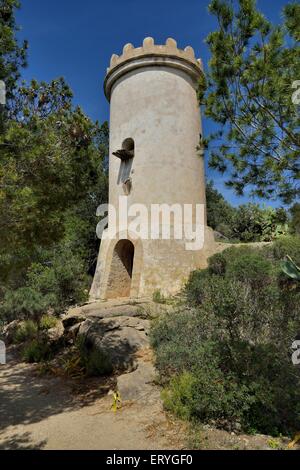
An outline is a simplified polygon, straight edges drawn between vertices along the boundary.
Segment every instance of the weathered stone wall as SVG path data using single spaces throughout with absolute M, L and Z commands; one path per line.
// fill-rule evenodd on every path
M 202 72 L 201 61 L 197 61 L 192 48 L 178 49 L 175 41 L 170 38 L 164 46 L 154 45 L 152 38 L 146 38 L 142 47 L 134 49 L 131 45 L 125 45 L 122 57 L 113 55 L 105 82 L 105 91 L 110 104 L 109 202 L 117 209 L 119 204 L 119 197 L 127 194 L 127 205 L 132 208 L 136 203 L 142 204 L 149 210 L 152 204 L 192 204 L 195 209 L 196 204 L 205 204 L 205 183 L 203 155 L 197 151 L 199 136 L 202 132 L 199 107 L 196 94 L 197 80 Z M 195 251 L 186 250 L 185 245 L 186 240 L 150 240 L 134 239 L 128 231 L 117 233 L 117 239 L 129 239 L 134 243 L 135 250 L 130 293 L 130 297 L 141 297 L 151 295 L 154 290 L 159 289 L 165 294 L 178 292 L 192 269 L 206 266 L 207 254 L 214 250 L 214 239 L 211 229 L 205 228 L 205 241 L 203 249 Z M 117 269 L 114 250 L 117 240 L 102 240 L 97 268 L 91 292 L 91 299 L 111 297 L 111 281 L 110 272 Z M 129 192 L 124 192 L 121 175 L 123 162 L 112 153 L 122 148 L 122 143 L 129 138 L 134 139 L 134 157 L 126 167 L 128 175 L 131 179 Z M 120 289 L 124 291 L 122 286 L 124 281 L 122 265 L 119 267 Z M 109 227 L 112 223 L 112 217 L 109 213 Z M 195 213 L 193 213 L 193 223 L 195 223 Z

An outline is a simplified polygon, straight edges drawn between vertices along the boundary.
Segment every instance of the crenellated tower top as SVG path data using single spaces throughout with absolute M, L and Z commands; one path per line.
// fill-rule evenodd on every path
M 111 91 L 113 85 L 119 77 L 134 69 L 147 66 L 168 66 L 186 71 L 195 81 L 203 72 L 203 68 L 201 59 L 196 59 L 193 47 L 187 46 L 184 50 L 177 47 L 177 42 L 172 38 L 167 38 L 165 45 L 155 45 L 153 37 L 148 37 L 144 39 L 142 46 L 135 48 L 130 42 L 124 46 L 122 55 L 113 54 L 111 57 L 110 66 L 107 70 L 107 73 L 104 84 L 105 93 L 108 99 L 110 99 Z

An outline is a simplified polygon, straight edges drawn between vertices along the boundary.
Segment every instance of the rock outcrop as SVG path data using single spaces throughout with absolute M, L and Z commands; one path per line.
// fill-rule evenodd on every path
M 88 349 L 96 349 L 102 352 L 105 356 L 109 357 L 114 369 L 117 370 L 132 369 L 136 367 L 135 354 L 137 351 L 147 346 L 149 342 L 147 334 L 149 329 L 149 321 L 135 317 L 121 316 L 108 318 L 98 318 L 96 317 L 88 318 L 81 324 L 78 332 L 78 336 L 83 338 L 84 342 Z

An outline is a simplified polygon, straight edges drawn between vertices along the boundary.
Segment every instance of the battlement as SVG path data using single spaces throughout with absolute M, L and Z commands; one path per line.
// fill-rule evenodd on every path
M 172 38 L 167 38 L 165 45 L 155 45 L 153 37 L 148 37 L 144 39 L 142 47 L 135 48 L 130 42 L 124 46 L 122 55 L 113 54 L 111 57 L 110 66 L 107 70 L 107 73 L 111 72 L 115 67 L 129 60 L 142 57 L 146 55 L 167 56 L 175 56 L 179 58 L 183 59 L 191 63 L 196 66 L 202 71 L 202 63 L 201 59 L 196 59 L 194 51 L 192 47 L 188 46 L 183 50 L 177 47 L 177 42 Z
M 126 44 L 123 49 L 123 54 L 119 56 L 115 54 L 112 55 L 109 69 L 108 67 L 104 83 L 104 89 L 107 99 L 110 100 L 111 91 L 113 86 L 121 77 L 135 69 L 147 66 L 167 66 L 187 73 L 195 84 L 203 71 L 202 63 L 201 59 L 196 59 L 194 51 L 192 47 L 188 46 L 183 50 L 177 47 L 177 42 L 171 38 L 167 39 L 165 45 L 155 45 L 153 37 L 148 37 L 144 39 L 142 47 L 134 48 L 133 44 Z

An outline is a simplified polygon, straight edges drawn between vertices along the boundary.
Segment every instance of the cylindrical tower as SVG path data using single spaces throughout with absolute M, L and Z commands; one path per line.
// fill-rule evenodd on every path
M 160 217 L 157 238 L 150 234 L 152 208 L 158 205 L 168 212 L 171 228 L 175 224 L 185 226 L 184 207 L 188 205 L 192 208 L 192 226 L 196 223 L 196 204 L 205 206 L 205 183 L 203 155 L 197 151 L 199 137 L 202 132 L 200 114 L 196 91 L 197 82 L 202 73 L 201 61 L 195 59 L 193 48 L 178 49 L 175 41 L 169 37 L 165 45 L 155 45 L 153 38 L 145 38 L 142 47 L 135 48 L 130 44 L 125 45 L 121 56 L 113 55 L 105 80 L 104 89 L 110 106 L 109 202 L 113 209 L 109 213 L 108 227 L 119 221 L 120 197 L 130 210 L 142 205 L 149 217 L 149 237 L 133 235 L 130 230 L 119 226 L 115 237 L 107 236 L 107 231 L 102 238 L 97 267 L 91 292 L 91 299 L 128 296 L 141 297 L 151 295 L 156 289 L 167 295 L 178 291 L 192 269 L 205 266 L 208 252 L 213 243 L 212 232 L 205 227 L 204 246 L 196 250 L 187 249 L 185 236 L 175 236 L 172 229 L 169 237 L 162 236 L 167 220 Z M 173 209 L 178 209 L 177 214 L 173 213 Z

